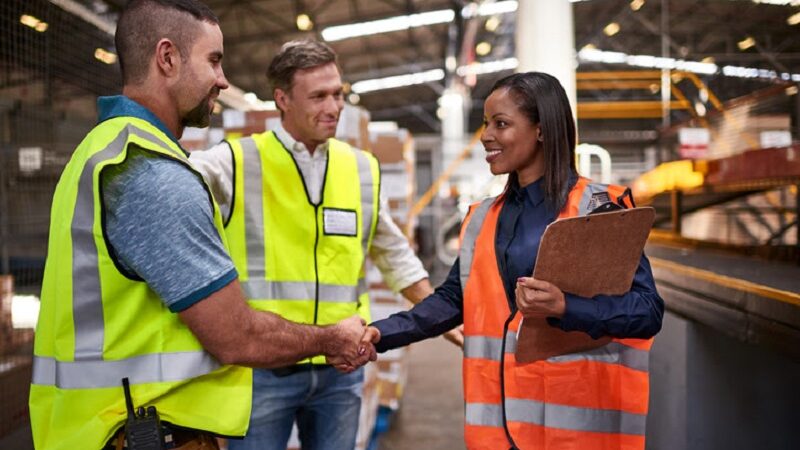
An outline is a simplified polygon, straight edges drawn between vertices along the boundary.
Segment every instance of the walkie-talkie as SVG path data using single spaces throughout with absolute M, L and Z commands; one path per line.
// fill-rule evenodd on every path
M 161 450 L 165 449 L 159 416 L 154 406 L 149 406 L 145 409 L 141 405 L 135 413 L 134 410 L 133 401 L 131 396 L 128 377 L 122 379 L 128 416 L 125 425 L 125 436 L 127 443 L 127 449 L 132 450 Z

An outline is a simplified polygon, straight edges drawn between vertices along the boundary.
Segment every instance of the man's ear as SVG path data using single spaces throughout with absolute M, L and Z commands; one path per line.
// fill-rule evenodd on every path
M 177 75 L 179 71 L 181 62 L 181 56 L 178 48 L 170 39 L 162 38 L 156 45 L 156 64 L 160 72 L 169 77 Z
M 286 111 L 286 107 L 288 106 L 289 98 L 289 93 L 280 88 L 276 88 L 273 92 L 273 97 L 275 101 L 277 107 L 282 111 Z

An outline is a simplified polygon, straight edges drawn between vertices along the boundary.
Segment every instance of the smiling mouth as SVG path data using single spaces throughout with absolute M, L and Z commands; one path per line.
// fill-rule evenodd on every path
M 486 156 L 485 158 L 487 162 L 491 164 L 502 152 L 501 150 L 487 150 Z

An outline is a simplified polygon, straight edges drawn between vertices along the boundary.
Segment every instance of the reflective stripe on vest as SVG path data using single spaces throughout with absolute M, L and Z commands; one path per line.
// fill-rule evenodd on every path
M 254 140 L 249 136 L 240 140 L 243 150 L 244 165 L 245 201 L 246 207 L 243 212 L 245 220 L 245 234 L 247 253 L 247 268 L 249 281 L 265 277 L 265 235 L 263 215 L 263 189 L 261 159 Z M 248 294 L 248 298 L 262 298 L 258 296 Z
M 65 389 L 110 388 L 119 387 L 122 378 L 127 377 L 132 384 L 179 381 L 197 377 L 211 372 L 222 367 L 211 355 L 204 351 L 193 352 L 150 354 L 137 356 L 121 360 L 105 361 L 101 360 L 57 361 L 53 358 L 34 356 L 32 384 L 54 386 Z
M 245 295 L 249 298 L 268 300 L 306 300 L 315 298 L 317 285 L 313 282 L 281 282 L 262 279 L 252 279 L 241 282 Z M 367 293 L 366 282 L 364 278 L 360 278 L 357 286 L 319 284 L 318 300 L 328 302 L 357 302 L 360 295 Z
M 550 404 L 533 400 L 515 399 L 506 398 L 506 418 L 510 422 L 517 422 L 561 429 L 588 432 L 611 433 L 621 433 L 635 435 L 645 435 L 646 415 L 613 410 L 574 407 L 570 406 Z M 497 404 L 477 403 L 466 403 L 465 422 L 468 425 L 503 427 L 502 408 Z
M 474 253 L 474 249 L 477 238 L 489 209 L 497 197 L 494 197 L 483 200 L 472 215 L 462 239 L 459 261 L 460 278 L 462 293 L 466 289 L 466 285 L 470 275 Z
M 649 352 L 620 343 L 612 341 L 607 345 L 587 351 L 555 356 L 545 359 L 553 363 L 579 361 L 589 361 L 618 364 L 631 369 L 647 372 L 649 364 Z M 464 356 L 468 358 L 480 358 L 500 362 L 501 356 L 502 339 L 482 336 L 466 336 L 464 340 Z M 516 350 L 516 333 L 510 331 L 506 336 L 506 355 L 513 355 Z

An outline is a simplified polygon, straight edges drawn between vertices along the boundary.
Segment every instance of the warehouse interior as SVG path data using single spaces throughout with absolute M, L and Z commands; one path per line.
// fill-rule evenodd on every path
M 650 411 L 647 418 L 647 449 L 800 449 L 800 434 L 795 429 L 800 356 L 800 1 L 792 0 L 207 0 L 224 34 L 224 71 L 231 86 L 219 96 L 209 129 L 187 129 L 180 142 L 189 151 L 202 151 L 224 139 L 264 132 L 280 120 L 265 74 L 270 60 L 287 40 L 311 38 L 326 42 L 335 50 L 347 94 L 336 137 L 377 156 L 392 217 L 413 244 L 436 286 L 443 281 L 458 253 L 458 230 L 470 204 L 502 191 L 507 179 L 490 175 L 479 137 L 483 120 L 483 103 L 495 82 L 517 71 L 540 70 L 560 74 L 577 115 L 579 171 L 597 181 L 631 186 L 637 205 L 655 208 L 655 220 L 646 249 L 667 313 L 650 355 Z M 66 162 L 97 119 L 96 97 L 119 94 L 122 86 L 113 33 L 126 0 L 2 0 L 0 8 L 0 356 L 0 449 L 33 449 L 28 412 L 34 330 L 48 244 L 52 196 Z M 461 350 L 440 338 L 386 353 L 367 367 L 357 449 L 464 449 Z M 376 321 L 409 306 L 382 281 L 376 268 L 367 264 L 372 316 Z

